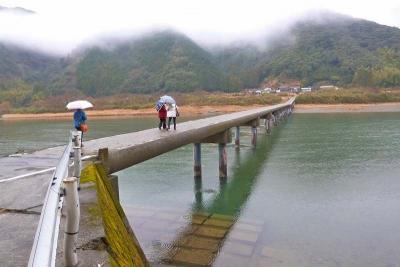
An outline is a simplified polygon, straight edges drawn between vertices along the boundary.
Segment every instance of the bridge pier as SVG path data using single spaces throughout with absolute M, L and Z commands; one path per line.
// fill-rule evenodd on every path
M 232 136 L 231 129 L 227 130 L 212 136 L 208 137 L 201 142 L 204 143 L 218 143 L 219 159 L 219 178 L 223 180 L 223 179 L 227 179 L 227 161 L 226 144 L 232 142 Z
M 260 118 L 256 118 L 256 119 L 250 121 L 242 125 L 245 126 L 250 126 L 251 128 L 251 132 L 252 134 L 251 139 L 251 145 L 254 147 L 256 147 L 257 139 L 257 127 L 261 126 L 260 125 Z
M 275 113 L 277 113 L 276 117 L 277 121 L 277 124 L 278 126 L 281 121 L 282 119 L 282 114 L 280 110 L 279 110 Z
M 235 137 L 235 146 L 238 150 L 240 147 L 240 126 L 236 126 Z
M 278 123 L 277 119 L 276 114 L 275 115 L 273 111 L 272 116 L 273 125 L 276 126 L 278 125 Z
M 226 143 L 220 143 L 218 144 L 219 152 L 219 178 L 223 180 L 226 179 L 227 179 L 227 160 L 226 147 Z
M 202 181 L 201 177 L 197 178 L 198 177 L 195 177 L 194 182 L 195 201 L 197 207 L 200 208 L 202 205 L 203 200 L 202 189 Z
M 252 136 L 251 143 L 253 147 L 256 147 L 257 141 L 257 128 L 256 126 L 252 126 L 251 128 Z
M 273 114 L 269 113 L 263 117 L 265 119 L 264 124 L 265 128 L 265 132 L 266 134 L 270 134 L 272 130 L 272 115 Z
M 194 169 L 194 178 L 196 179 L 200 179 L 202 176 L 201 156 L 201 143 L 195 143 L 193 146 L 193 151 Z

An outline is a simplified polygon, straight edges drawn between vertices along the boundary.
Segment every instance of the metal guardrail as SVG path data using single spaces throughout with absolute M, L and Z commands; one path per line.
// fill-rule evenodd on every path
M 61 210 L 63 201 L 63 197 L 61 194 L 61 185 L 63 180 L 67 177 L 68 173 L 70 153 L 73 147 L 71 137 L 69 142 L 65 149 L 61 158 L 57 165 L 48 188 L 41 214 L 34 241 L 29 260 L 28 267 L 40 267 L 55 266 L 57 244 L 58 242 L 58 235 L 61 216 Z

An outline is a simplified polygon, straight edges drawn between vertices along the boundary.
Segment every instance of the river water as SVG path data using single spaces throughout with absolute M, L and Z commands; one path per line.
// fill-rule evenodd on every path
M 250 132 L 248 128 L 241 127 L 241 148 L 237 151 L 232 144 L 228 146 L 228 180 L 221 182 L 218 177 L 218 146 L 211 144 L 202 144 L 203 179 L 195 182 L 193 176 L 192 145 L 185 146 L 125 170 L 118 173 L 121 203 L 148 258 L 159 263 L 166 255 L 174 252 L 174 245 L 180 242 L 198 215 L 215 215 L 234 222 L 227 230 L 224 239 L 216 244 L 218 248 L 212 251 L 212 265 L 218 266 L 400 266 L 400 126 L 399 113 L 342 113 L 338 114 L 295 114 L 273 131 L 272 135 L 266 136 L 263 128 L 259 129 L 257 149 L 250 147 Z M 66 143 L 70 121 L 30 121 L 8 122 L 0 121 L 0 150 L 3 155 L 21 151 L 28 151 Z M 154 118 L 127 118 L 91 120 L 89 138 L 93 138 L 154 127 Z M 196 264 L 196 255 L 205 260 L 208 256 L 208 247 L 199 246 L 201 250 L 188 250 L 194 246 L 184 244 Z

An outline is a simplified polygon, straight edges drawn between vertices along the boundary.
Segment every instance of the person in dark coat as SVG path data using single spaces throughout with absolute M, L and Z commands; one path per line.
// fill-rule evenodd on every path
M 164 105 L 159 109 L 158 114 L 160 120 L 159 124 L 159 128 L 161 131 L 161 127 L 162 125 L 163 129 L 166 129 L 167 110 L 166 109 L 165 105 Z
M 83 130 L 81 129 L 81 125 L 85 123 L 87 119 L 87 117 L 85 113 L 82 109 L 77 109 L 74 113 L 73 117 L 74 121 L 74 125 L 75 129 L 82 132 L 81 137 L 81 146 L 84 146 L 82 145 L 83 139 Z

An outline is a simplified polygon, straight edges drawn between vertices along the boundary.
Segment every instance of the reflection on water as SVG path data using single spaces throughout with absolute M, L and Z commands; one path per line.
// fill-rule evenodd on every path
M 230 159 L 232 163 L 231 172 L 227 180 L 218 180 L 217 169 L 213 172 L 204 164 L 203 176 L 213 177 L 216 181 L 213 185 L 219 188 L 210 189 L 210 184 L 206 182 L 207 178 L 199 179 L 193 179 L 191 158 L 189 153 L 190 145 L 186 148 L 184 153 L 172 156 L 163 156 L 151 161 L 162 166 L 168 162 L 170 158 L 181 162 L 180 156 L 186 155 L 189 159 L 188 169 L 194 184 L 193 191 L 194 201 L 190 211 L 175 205 L 173 209 L 156 206 L 137 206 L 125 205 L 125 209 L 133 225 L 134 229 L 150 260 L 154 262 L 161 262 L 177 266 L 194 264 L 204 266 L 212 265 L 215 259 L 219 257 L 221 248 L 236 251 L 240 254 L 242 249 L 245 248 L 253 250 L 251 246 L 246 245 L 247 241 L 255 242 L 259 233 L 263 227 L 263 221 L 239 218 L 241 208 L 246 202 L 250 195 L 264 164 L 273 143 L 279 136 L 280 129 L 276 129 L 273 136 L 260 135 L 256 150 L 249 146 L 243 147 L 239 151 L 230 146 L 228 151 L 234 156 Z M 203 157 L 216 152 L 217 146 L 203 144 Z M 250 142 L 250 131 L 243 131 L 243 143 Z M 231 260 L 223 259 L 221 264 L 228 264 Z M 230 235 L 234 225 L 237 231 Z M 145 170 L 153 168 L 148 165 Z M 235 237 L 240 242 L 234 241 Z
M 237 220 L 240 218 L 240 211 L 250 195 L 265 161 L 274 139 L 278 138 L 280 129 L 276 129 L 275 136 L 267 138 L 265 135 L 261 137 L 258 143 L 257 149 L 248 151 L 244 161 L 239 164 L 240 156 L 240 152 L 235 149 L 238 159 L 233 162 L 236 167 L 228 180 L 224 179 L 220 180 L 219 192 L 206 204 L 203 203 L 202 190 L 202 179 L 195 179 L 195 197 L 196 203 L 192 212 L 187 221 L 187 225 L 179 230 L 173 240 L 169 242 L 168 250 L 161 253 L 163 262 L 171 263 L 176 265 L 195 264 L 206 266 L 212 265 L 219 266 L 233 266 L 235 263 L 225 257 L 231 252 L 244 256 L 251 256 L 263 224 L 262 222 Z M 235 225 L 236 229 L 232 234 L 231 231 Z M 249 242 L 255 244 L 246 244 Z M 216 263 L 213 262 L 218 259 Z
M 259 175 L 262 171 L 266 160 L 273 145 L 274 141 L 278 139 L 281 128 L 276 128 L 272 136 L 267 136 L 261 132 L 256 149 L 246 149 L 249 151 L 235 151 L 233 162 L 234 167 L 230 173 L 228 181 L 220 181 L 220 189 L 218 194 L 206 206 L 197 204 L 203 208 L 199 210 L 204 212 L 228 215 L 235 217 L 239 215 L 243 205 L 245 204 L 251 193 Z M 244 154 L 242 159 L 239 155 Z
M 260 134 L 256 151 L 247 146 L 236 152 L 233 146 L 228 146 L 228 181 L 222 185 L 218 178 L 218 159 L 217 146 L 211 144 L 203 145 L 203 178 L 201 182 L 193 179 L 192 146 L 184 147 L 119 173 L 122 187 L 121 197 L 134 229 L 148 256 L 153 262 L 182 266 L 184 262 L 202 265 L 212 262 L 212 266 L 400 266 L 400 216 L 398 209 L 400 202 L 399 160 L 400 124 L 396 113 L 384 114 L 297 114 L 274 131 L 272 137 L 264 137 Z M 242 128 L 242 144 L 250 144 L 250 129 Z

